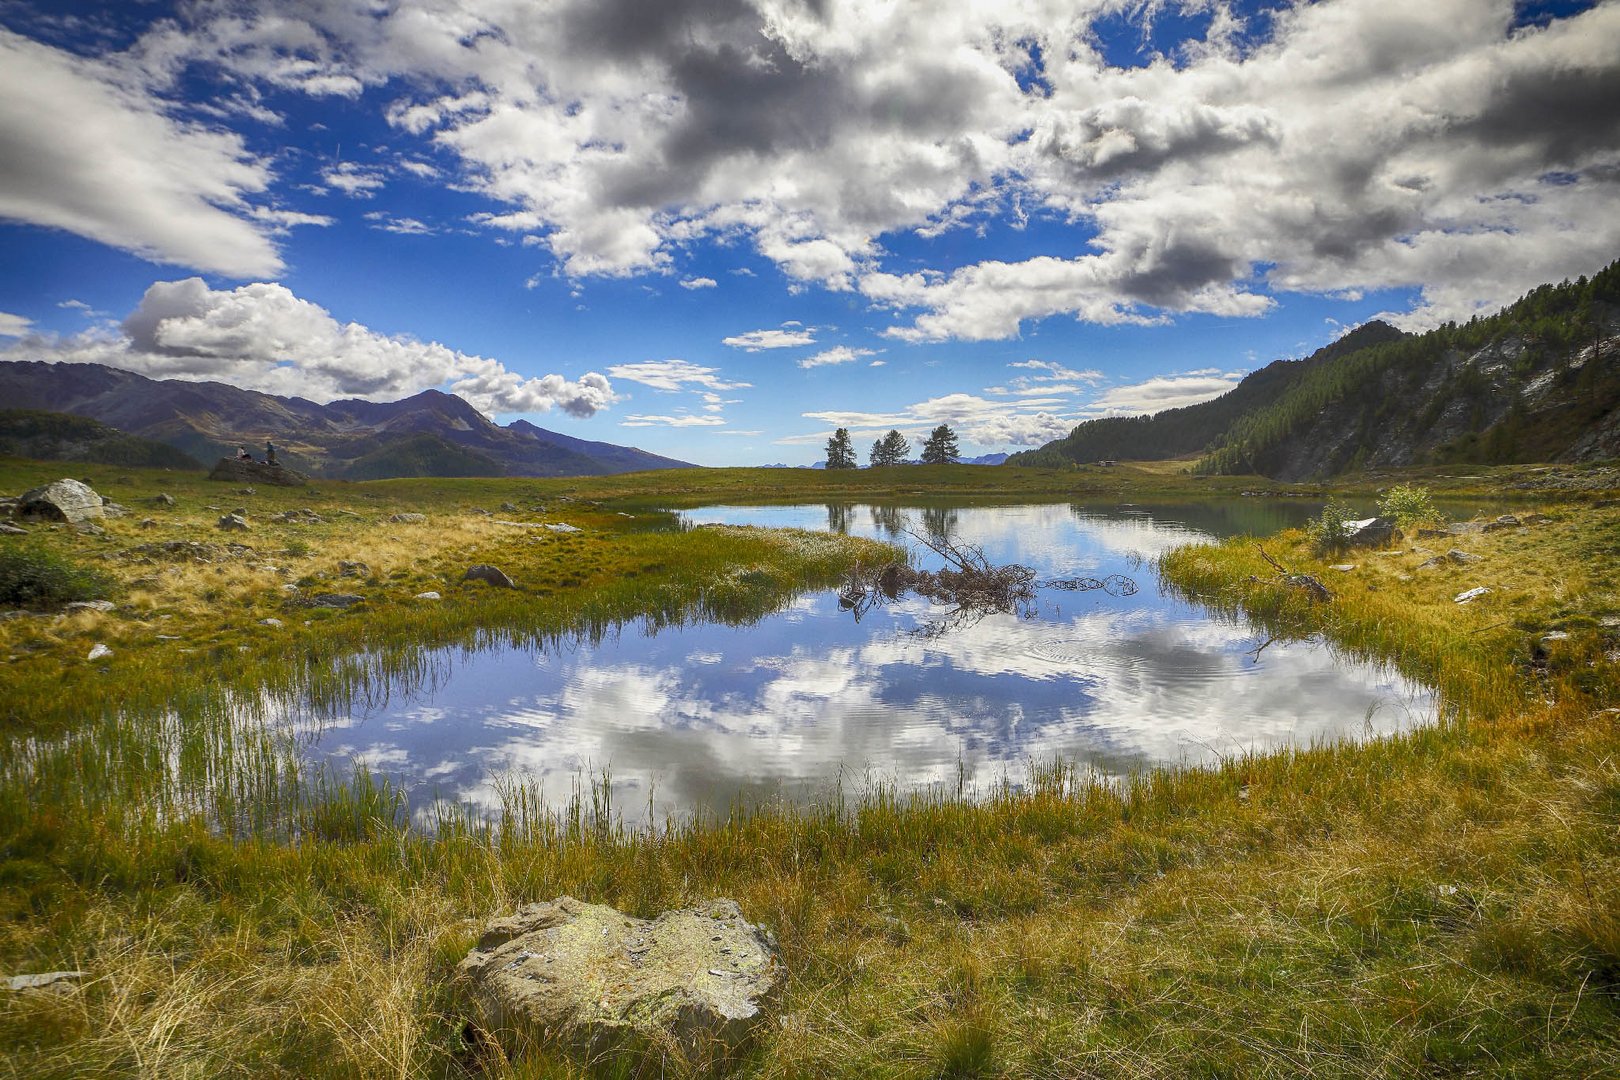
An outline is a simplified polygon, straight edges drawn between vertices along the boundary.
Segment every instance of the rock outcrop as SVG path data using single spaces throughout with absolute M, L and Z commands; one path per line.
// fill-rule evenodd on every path
M 742 1045 L 764 1017 L 763 1006 L 781 979 L 774 936 L 744 919 L 736 901 L 720 899 L 692 908 L 666 912 L 651 921 L 632 918 L 608 906 L 587 904 L 566 896 L 548 903 L 532 904 L 489 924 L 476 946 L 459 965 L 457 975 L 487 1029 L 514 1055 L 534 1041 L 559 1043 L 585 1055 L 615 1048 L 646 1049 L 692 1066 L 715 1062 Z
M 15 512 L 17 518 L 59 521 L 75 525 L 104 517 L 104 499 L 87 485 L 75 479 L 61 479 L 50 484 L 24 492 L 18 501 Z
M 221 458 L 209 475 L 210 480 L 250 484 L 259 483 L 283 486 L 306 486 L 310 479 L 304 474 L 284 466 L 230 458 Z
M 483 581 L 492 586 L 511 589 L 517 588 L 511 578 L 497 567 L 486 564 L 479 564 L 469 568 L 464 574 L 463 581 Z

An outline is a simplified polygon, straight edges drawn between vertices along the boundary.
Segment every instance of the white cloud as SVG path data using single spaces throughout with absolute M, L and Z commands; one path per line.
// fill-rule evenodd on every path
M 798 347 L 815 343 L 814 330 L 793 328 L 756 330 L 724 338 L 722 344 L 735 348 L 741 348 L 751 352 L 756 351 Z
M 695 277 L 681 280 L 679 284 L 683 289 L 692 290 L 697 290 L 717 287 L 717 281 L 709 277 Z
M 365 213 L 364 218 L 369 223 L 369 227 L 394 234 L 418 236 L 436 234 L 436 229 L 417 219 L 410 217 L 395 217 L 384 212 L 377 211 Z
M 79 57 L 0 29 L 0 204 L 0 218 L 67 231 L 162 263 L 177 264 L 235 277 L 277 274 L 283 266 L 266 226 L 253 221 L 248 196 L 265 191 L 271 175 L 267 164 L 249 152 L 239 134 L 172 119 L 163 100 L 112 64 Z
M 32 320 L 19 315 L 4 312 L 0 312 L 0 337 L 21 337 L 28 333 L 32 324 Z
M 720 426 L 727 422 L 722 418 L 710 415 L 683 414 L 679 415 L 651 415 L 633 414 L 627 416 L 620 422 L 620 426 L 633 427 L 665 426 L 674 428 Z
M 823 366 L 838 365 L 854 362 L 858 359 L 875 355 L 873 350 L 853 348 L 846 346 L 837 346 L 797 361 L 799 367 L 807 369 Z
M 458 352 L 441 344 L 379 333 L 357 323 L 340 324 L 322 307 L 298 297 L 280 284 L 254 283 L 231 290 L 213 290 L 200 278 L 153 283 L 117 335 L 97 330 L 65 339 L 26 337 L 0 353 L 6 358 L 100 363 L 141 372 L 152 377 L 226 381 L 250 389 L 323 401 L 347 396 L 389 401 L 431 387 L 444 386 L 489 415 L 544 411 L 557 407 L 573 416 L 587 417 L 618 400 L 606 376 L 590 371 L 575 381 L 553 374 L 527 379 L 493 359 Z
M 328 186 L 338 189 L 348 196 L 358 198 L 370 198 L 387 183 L 380 170 L 350 161 L 343 161 L 323 168 L 321 172 L 322 181 Z
M 964 393 L 953 393 L 911 404 L 896 412 L 871 412 L 855 410 L 827 410 L 804 413 L 806 417 L 832 425 L 827 431 L 785 437 L 775 441 L 787 445 L 813 445 L 823 442 L 838 427 L 848 428 L 856 439 L 874 438 L 894 427 L 921 440 L 936 424 L 947 423 L 968 442 L 981 446 L 1036 446 L 1066 434 L 1078 420 L 1053 411 L 1069 405 L 1060 397 L 1016 401 L 996 401 Z
M 1086 406 L 1085 413 L 1092 415 L 1141 415 L 1197 404 L 1218 397 L 1234 388 L 1242 379 L 1243 373 L 1236 372 L 1219 374 L 1203 371 L 1189 374 L 1156 376 L 1134 384 L 1109 388 Z
M 678 358 L 660 361 L 646 361 L 614 365 L 607 372 L 611 377 L 637 382 L 661 391 L 674 392 L 683 390 L 690 386 L 700 386 L 712 391 L 720 391 L 748 387 L 749 383 L 720 379 L 717 368 L 702 366 Z

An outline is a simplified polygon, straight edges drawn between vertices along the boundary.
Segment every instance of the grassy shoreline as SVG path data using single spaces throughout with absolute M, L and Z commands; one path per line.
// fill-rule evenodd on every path
M 6 632 L 9 729 L 26 737 L 82 736 L 47 786 L 25 776 L 14 758 L 0 772 L 0 964 L 6 972 L 83 968 L 92 980 L 79 994 L 0 997 L 0 1070 L 18 1075 L 578 1076 L 581 1066 L 564 1058 L 510 1067 L 476 1058 L 444 982 L 483 916 L 566 892 L 642 913 L 725 894 L 777 931 L 791 975 L 780 1019 L 740 1070 L 756 1076 L 1408 1075 L 1433 1072 L 1587 1076 L 1620 1070 L 1620 737 L 1612 647 L 1620 511 L 1552 495 L 1549 524 L 1468 538 L 1478 567 L 1417 571 L 1424 554 L 1356 555 L 1357 571 L 1332 572 L 1292 533 L 1264 542 L 1273 557 L 1324 578 L 1338 595 L 1324 608 L 1277 587 L 1250 541 L 1177 551 L 1162 566 L 1174 586 L 1286 633 L 1318 632 L 1436 685 L 1456 708 L 1442 725 L 1392 740 L 1231 759 L 1214 769 L 1153 771 L 1117 788 L 1054 764 L 982 801 L 885 793 L 623 836 L 590 810 L 426 837 L 401 828 L 388 791 L 365 782 L 292 795 L 281 785 L 253 788 L 269 761 L 249 754 L 237 805 L 268 815 L 230 836 L 158 798 L 158 770 L 129 704 L 168 700 L 167 673 L 189 686 L 248 655 L 222 682 L 248 686 L 288 655 L 302 655 L 306 676 L 354 655 L 494 635 L 562 632 L 594 619 L 681 617 L 694 606 L 746 616 L 873 547 L 797 551 L 759 530 L 649 531 L 654 504 L 973 496 L 1004 501 L 1118 494 L 1181 493 L 1182 478 L 1144 470 L 1034 475 L 993 487 L 1001 470 L 903 470 L 852 477 L 709 474 L 563 481 L 393 482 L 256 494 L 248 543 L 275 550 L 288 575 L 234 563 L 187 565 L 163 591 L 125 594 L 117 616 L 153 636 L 159 622 L 205 638 L 199 646 L 118 637 L 104 673 L 76 649 L 119 625 L 102 613 Z M 50 534 L 78 556 L 211 529 L 219 485 L 105 469 L 107 493 L 136 511 L 100 538 Z M 237 652 L 269 631 L 256 620 L 288 613 L 281 584 L 368 592 L 367 607 L 284 626 L 273 658 Z M 219 789 L 225 730 L 209 699 L 194 704 L 192 793 Z M 402 537 L 392 549 L 334 513 L 331 528 L 259 525 L 272 511 L 302 506 L 361 513 L 363 527 Z M 468 562 L 501 561 L 527 591 L 513 595 L 449 581 Z M 183 500 L 172 521 L 138 533 L 139 499 L 167 483 Z M 571 522 L 586 531 L 539 538 L 470 513 L 476 503 L 504 517 Z M 61 474 L 61 465 L 0 466 L 0 491 Z M 1462 610 L 1450 597 L 1483 573 L 1496 591 Z M 334 564 L 373 551 L 366 578 L 339 578 Z M 388 631 L 427 587 L 446 599 Z M 418 533 L 386 518 L 425 510 L 433 520 Z M 220 589 L 210 607 L 185 601 L 201 585 Z

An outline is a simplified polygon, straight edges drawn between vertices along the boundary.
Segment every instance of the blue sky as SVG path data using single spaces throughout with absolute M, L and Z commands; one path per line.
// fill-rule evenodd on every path
M 1341 0 L 1310 4 L 1072 0 L 904 3 L 897 0 L 423 0 L 68 4 L 2 0 L 0 33 L 0 358 L 110 363 L 157 377 L 205 378 L 312 399 L 401 397 L 431 386 L 457 391 L 487 413 L 712 465 L 817 461 L 834 426 L 850 427 L 861 450 L 892 425 L 915 437 L 949 422 L 970 454 L 1040 445 L 1088 416 L 1140 412 L 1207 399 L 1269 360 L 1305 354 L 1372 316 L 1415 330 L 1496 307 L 1537 283 L 1594 271 L 1620 252 L 1620 4 Z

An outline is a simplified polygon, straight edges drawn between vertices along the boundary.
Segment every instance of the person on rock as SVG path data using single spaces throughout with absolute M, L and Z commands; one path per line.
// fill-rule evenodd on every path
M 235 458 L 239 461 L 253 461 L 252 455 L 245 446 L 240 446 L 239 451 Z
M 266 464 L 273 466 L 279 465 L 276 456 L 276 450 L 272 442 L 267 439 L 266 446 Z

